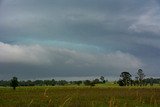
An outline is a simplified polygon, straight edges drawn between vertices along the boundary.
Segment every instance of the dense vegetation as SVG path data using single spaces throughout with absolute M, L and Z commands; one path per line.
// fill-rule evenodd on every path
M 12 86 L 14 90 L 17 86 L 53 86 L 58 85 L 63 86 L 69 84 L 76 85 L 74 84 L 79 85 L 83 84 L 87 86 L 95 86 L 95 84 L 103 84 L 109 81 L 107 80 L 105 80 L 104 76 L 99 77 L 101 78 L 97 78 L 93 80 L 76 81 L 71 81 L 61 80 L 57 81 L 53 79 L 51 80 L 38 80 L 30 81 L 32 80 L 22 81 L 18 81 L 17 77 L 12 77 L 14 78 L 8 81 L 6 80 L 7 81 L 1 80 L 0 82 L 0 86 Z M 147 86 L 149 83 L 152 87 L 154 83 L 155 84 L 160 84 L 160 78 L 144 78 L 145 76 L 145 74 L 144 74 L 142 69 L 139 69 L 137 73 L 137 75 L 134 79 L 130 78 L 133 76 L 130 73 L 125 71 L 120 74 L 120 79 L 116 82 L 114 82 L 115 84 L 118 83 L 120 87 L 121 86 Z
M 38 80 L 30 81 L 32 80 L 21 81 L 17 81 L 19 82 L 18 85 L 21 86 L 56 86 L 54 85 L 58 86 L 56 85 L 62 86 L 70 84 L 73 85 L 81 85 L 83 84 L 87 86 L 94 86 L 96 84 L 103 84 L 109 81 L 107 80 L 103 80 L 103 81 L 97 78 L 93 80 L 90 80 L 78 81 L 74 81 L 58 80 L 58 81 L 53 79 L 51 80 Z M 143 80 L 143 84 L 146 85 L 160 84 L 160 78 L 147 78 Z M 10 86 L 11 84 L 11 80 L 0 80 L 0 86 Z M 138 80 L 132 80 L 131 84 L 129 85 L 137 85 L 139 84 Z M 116 84 L 118 82 L 119 84 L 119 81 L 115 82 L 117 81 L 113 82 Z
M 81 84 L 90 85 L 92 84 L 103 83 L 98 80 L 99 79 L 92 80 L 94 81 L 89 80 L 81 81 L 71 81 L 61 80 L 57 81 L 53 79 L 51 80 L 37 80 L 33 81 L 29 80 L 25 81 L 18 81 L 19 86 L 53 86 L 57 85 L 62 86 L 70 84 L 75 85 L 83 85 Z M 0 82 L 0 86 L 6 86 L 4 87 L 9 86 L 11 85 L 11 81 L 9 80 L 10 81 L 5 80 L 7 81 L 1 80 Z

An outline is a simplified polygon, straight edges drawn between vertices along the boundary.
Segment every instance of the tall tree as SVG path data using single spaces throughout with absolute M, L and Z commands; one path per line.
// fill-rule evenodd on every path
M 105 79 L 104 76 L 101 76 L 100 79 L 102 83 L 105 83 Z
M 128 72 L 123 72 L 120 74 L 121 80 L 120 78 L 121 82 L 120 82 L 122 85 L 122 82 L 124 86 L 128 86 L 130 84 L 131 80 L 131 74 Z
M 14 91 L 18 85 L 18 81 L 17 77 L 13 77 L 11 80 L 11 84 L 10 84 L 12 88 L 13 86 Z
M 142 69 L 138 69 L 137 75 L 138 73 L 138 78 L 140 86 L 142 86 L 143 82 L 143 80 L 145 76 Z

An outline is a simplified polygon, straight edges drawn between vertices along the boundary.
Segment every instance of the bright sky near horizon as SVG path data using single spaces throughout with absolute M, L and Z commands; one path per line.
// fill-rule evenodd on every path
M 0 79 L 8 79 L 14 76 L 16 76 L 22 79 L 33 78 L 46 78 L 63 76 L 65 77 L 70 76 L 101 76 L 101 75 L 114 77 L 118 77 L 122 71 L 127 71 L 136 76 L 137 69 L 141 68 L 147 76 L 153 76 L 155 77 L 160 75 L 160 34 L 160 0 L 0 0 Z

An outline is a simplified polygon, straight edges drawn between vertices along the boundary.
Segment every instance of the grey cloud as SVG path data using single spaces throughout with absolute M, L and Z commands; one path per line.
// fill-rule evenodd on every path
M 138 44 L 141 44 L 146 46 L 150 46 L 156 48 L 158 52 L 160 49 L 160 40 L 156 38 L 139 38 L 137 41 Z
M 120 38 L 128 38 L 129 36 L 125 34 L 127 28 L 134 19 L 136 13 L 138 12 L 132 7 L 137 7 L 139 14 L 141 14 L 144 10 L 141 5 L 145 6 L 148 5 L 148 2 L 144 2 L 132 1 L 128 0 L 116 1 L 107 1 L 103 0 L 97 2 L 96 0 L 90 1 L 91 0 L 79 1 L 72 1 L 74 0 L 66 1 L 54 1 L 48 0 L 46 3 L 42 0 L 38 1 L 23 1 L 25 0 L 20 1 L 18 0 L 12 1 L 13 0 L 4 2 L 5 7 L 2 13 L 5 12 L 0 22 L 3 29 L 1 35 L 5 35 L 5 37 L 0 37 L 4 41 L 10 39 L 14 41 L 19 41 L 30 38 L 37 39 L 56 39 L 65 41 L 69 41 L 82 42 L 87 44 L 104 45 L 111 45 L 115 44 L 119 46 L 121 43 L 117 44 L 116 40 L 117 36 Z M 15 36 L 11 36 L 14 34 Z
M 64 72 L 64 74 L 72 75 L 72 72 L 75 76 L 76 74 L 76 69 L 77 70 L 82 72 L 77 74 L 78 75 L 86 75 L 86 72 L 89 72 L 94 75 L 95 74 L 99 74 L 107 72 L 109 76 L 110 75 L 116 74 L 118 72 L 122 72 L 119 70 L 124 70 L 124 69 L 133 71 L 138 68 L 144 65 L 142 63 L 139 59 L 132 55 L 128 53 L 124 53 L 119 51 L 110 53 L 99 53 L 97 54 L 93 53 L 79 52 L 75 50 L 72 50 L 65 48 L 48 47 L 37 45 L 30 46 L 12 45 L 1 43 L 0 44 L 0 63 L 3 64 L 8 63 L 8 66 L 16 64 L 20 65 L 22 64 L 24 68 L 27 68 L 27 66 L 32 66 L 34 69 L 31 69 L 33 75 L 35 71 L 34 70 L 37 67 L 41 68 L 41 66 L 44 66 L 43 70 L 40 70 L 39 73 L 42 74 L 49 71 L 50 73 L 56 75 L 60 74 L 57 72 Z M 2 67 L 4 71 L 7 71 L 7 69 L 3 67 Z M 13 71 L 15 71 L 14 66 L 12 67 Z M 45 72 L 45 67 L 48 67 Z M 92 71 L 93 69 L 94 67 L 94 72 Z M 26 75 L 27 73 L 29 71 L 26 71 Z M 47 69 L 51 69 L 50 70 L 46 71 L 48 70 Z M 50 71 L 52 68 L 52 72 Z
M 139 16 L 138 17 L 136 21 L 129 27 L 129 31 L 130 30 L 134 31 L 138 33 L 145 32 L 149 32 L 157 34 L 159 34 L 160 29 L 159 22 L 160 21 L 159 14 L 159 9 L 160 11 L 159 4 L 155 1 L 154 0 L 151 4 L 150 8 L 147 9 L 144 13 Z
M 40 0 L 2 0 L 0 7 L 0 31 L 1 59 L 0 64 L 3 69 L 9 69 L 7 66 L 11 66 L 9 71 L 15 67 L 27 75 L 27 71 L 33 72 L 36 71 L 41 71 L 41 75 L 46 74 L 42 71 L 47 71 L 49 75 L 54 70 L 53 74 L 66 75 L 72 74 L 77 75 L 90 75 L 98 73 L 102 74 L 106 71 L 115 75 L 120 71 L 133 69 L 143 66 L 142 69 L 146 68 L 147 73 L 151 72 L 156 73 L 155 67 L 158 71 L 157 63 L 159 58 L 159 40 L 160 42 L 159 32 L 160 28 L 159 23 L 159 0 L 99 0 L 101 1 L 93 0 L 46 0 L 48 1 Z M 20 63 L 22 67 L 18 66 Z M 71 65 L 75 64 L 75 66 Z

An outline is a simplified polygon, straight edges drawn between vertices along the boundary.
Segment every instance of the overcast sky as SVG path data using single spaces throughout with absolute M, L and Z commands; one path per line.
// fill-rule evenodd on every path
M 118 77 L 122 71 L 129 71 L 131 74 L 135 76 L 138 69 L 141 68 L 148 77 L 152 76 L 159 77 L 160 73 L 160 20 L 160 0 L 0 0 L 0 79 L 8 79 L 14 76 L 22 79 L 43 78 L 47 78 L 61 76 L 101 76 L 101 75 L 114 77 Z

